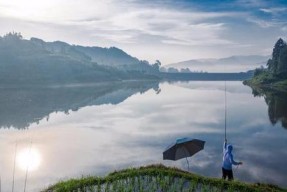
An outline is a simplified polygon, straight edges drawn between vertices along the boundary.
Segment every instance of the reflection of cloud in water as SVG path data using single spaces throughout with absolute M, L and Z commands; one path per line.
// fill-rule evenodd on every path
M 254 119 L 250 121 L 244 122 L 243 121 L 241 125 L 240 126 L 240 130 L 245 129 L 249 129 L 253 127 L 257 127 L 264 126 L 266 123 L 266 119 L 262 118 L 256 118 L 258 119 Z
M 225 89 L 225 82 L 226 84 L 226 92 L 229 93 L 246 94 L 246 93 L 250 94 L 251 92 L 251 90 L 247 87 L 242 86 L 238 86 L 238 85 L 242 85 L 242 81 L 200 81 L 189 81 L 185 82 L 180 82 L 172 83 L 172 85 L 173 85 L 189 89 L 204 90 L 212 90 L 224 91 Z
M 284 160 L 287 155 L 285 147 L 285 141 L 286 135 L 283 129 L 279 127 L 275 130 L 266 123 L 264 126 L 260 124 L 260 127 L 250 128 L 258 130 L 255 132 L 249 131 L 238 135 L 238 138 L 234 140 L 238 145 L 238 155 L 245 164 L 239 168 L 243 171 L 238 171 L 239 177 L 246 181 L 258 182 L 277 183 L 286 186 L 285 182 L 287 178 L 286 174 L 287 170 Z
M 142 94 L 133 95 L 117 105 L 109 104 L 83 107 L 77 111 L 71 111 L 68 116 L 63 113 L 52 113 L 48 122 L 43 120 L 36 124 L 31 125 L 27 131 L 1 130 L 1 138 L 0 142 L 1 150 L 5 155 L 2 159 L 3 171 L 8 179 L 12 168 L 11 158 L 13 158 L 14 142 L 22 137 L 22 142 L 29 142 L 32 135 L 34 146 L 41 151 L 43 161 L 39 170 L 29 174 L 29 189 L 35 188 L 39 189 L 59 180 L 88 174 L 97 175 L 103 175 L 111 171 L 132 166 L 139 166 L 154 163 L 164 163 L 165 165 L 176 166 L 186 169 L 187 167 L 185 159 L 177 161 L 162 161 L 162 151 L 177 138 L 187 136 L 206 140 L 205 149 L 189 159 L 191 171 L 202 175 L 214 177 L 221 177 L 222 146 L 224 135 L 224 91 L 215 89 L 188 89 L 163 83 L 160 87 L 162 91 L 157 95 L 153 90 L 149 90 Z M 286 177 L 285 160 L 287 156 L 285 148 L 286 144 L 286 131 L 280 127 L 270 127 L 265 104 L 261 99 L 254 98 L 251 94 L 245 93 L 229 92 L 227 101 L 228 105 L 227 133 L 228 139 L 234 146 L 234 154 L 235 160 L 241 160 L 245 163 L 234 172 L 236 179 L 249 181 L 272 182 L 285 186 Z M 16 177 L 18 182 L 24 181 L 20 174 Z M 242 86 L 240 83 L 233 86 Z M 9 179 L 4 182 L 10 183 Z

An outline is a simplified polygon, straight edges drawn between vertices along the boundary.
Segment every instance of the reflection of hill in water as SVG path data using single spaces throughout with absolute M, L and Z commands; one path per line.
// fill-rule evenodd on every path
M 83 107 L 87 106 L 107 104 L 117 104 L 122 102 L 130 96 L 139 92 L 143 93 L 152 88 L 157 91 L 158 87 L 158 82 L 146 81 L 141 82 L 137 81 L 133 82 L 105 83 L 84 86 L 56 87 L 34 88 L 0 88 L 0 113 L 1 111 L 0 120 L 0 126 L 5 128 L 14 127 L 19 129 L 28 127 L 31 123 L 38 122 L 42 119 L 49 116 L 52 112 L 63 112 L 68 113 L 69 110 L 76 111 Z
M 287 92 L 284 92 L 272 89 L 273 88 L 266 88 L 252 87 L 253 94 L 255 97 L 258 96 L 260 97 L 263 96 L 267 105 L 268 105 L 268 113 L 270 121 L 274 126 L 277 122 L 281 122 L 282 126 L 287 129 Z

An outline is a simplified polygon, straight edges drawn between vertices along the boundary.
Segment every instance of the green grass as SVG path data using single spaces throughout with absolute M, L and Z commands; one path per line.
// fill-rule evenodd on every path
M 253 77 L 252 79 L 244 81 L 247 83 L 250 83 L 254 85 L 264 85 L 273 83 L 277 81 L 277 79 L 270 73 L 266 71 L 264 72 L 263 72 Z
M 281 80 L 283 81 L 276 82 L 276 86 L 280 87 L 284 87 L 286 90 L 287 86 L 287 80 Z
M 94 176 L 84 177 L 77 179 L 71 179 L 67 181 L 62 181 L 57 183 L 42 191 L 43 192 L 115 192 L 153 192 L 157 191 L 172 192 L 191 192 L 196 191 L 209 192 L 226 191 L 231 192 L 235 191 L 238 192 L 242 191 L 247 192 L 259 192 L 263 191 L 274 192 L 287 191 L 276 186 L 264 184 L 248 184 L 237 181 L 228 182 L 218 178 L 210 178 L 197 175 L 175 168 L 166 167 L 162 165 L 153 165 L 149 166 L 136 168 L 131 168 L 119 171 L 116 171 L 104 177 L 98 177 Z
M 243 84 L 251 86 L 260 87 L 270 87 L 274 88 L 278 90 L 285 91 L 287 91 L 287 79 L 280 77 L 280 78 L 273 75 L 267 71 L 265 71 L 255 76 L 251 79 L 249 80 L 245 80 L 243 83 Z

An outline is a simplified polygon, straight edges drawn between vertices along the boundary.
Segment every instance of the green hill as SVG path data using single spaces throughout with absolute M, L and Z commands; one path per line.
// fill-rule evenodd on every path
M 287 191 L 276 186 L 265 184 L 248 184 L 236 181 L 227 181 L 217 178 L 210 178 L 197 175 L 175 168 L 171 168 L 160 165 L 154 165 L 150 166 L 137 168 L 132 168 L 112 173 L 104 177 L 99 177 L 93 176 L 87 177 L 83 177 L 79 179 L 71 179 L 67 181 L 62 181 L 51 186 L 42 192 L 74 192 L 78 191 L 85 192 L 98 192 L 103 191 L 110 192 L 114 191 L 127 192 L 131 192 L 135 191 L 140 192 L 152 192 L 156 191 L 167 192 L 187 192 L 192 191 L 212 192 L 222 191 L 235 192 L 279 192 Z
M 9 33 L 3 37 L 0 37 L 0 84 L 41 84 L 45 83 L 47 84 L 87 82 L 112 81 L 131 79 L 138 79 L 157 78 L 153 75 L 159 71 L 157 65 L 151 65 L 148 63 L 143 63 L 137 59 L 130 56 L 121 50 L 114 48 L 107 49 L 105 48 L 95 48 L 70 45 L 64 42 L 45 42 L 39 39 L 33 38 L 30 40 L 26 40 L 22 38 L 21 34 L 17 33 Z M 120 67 L 111 66 L 111 60 L 113 65 L 119 64 Z M 106 62 L 106 66 L 102 64 Z

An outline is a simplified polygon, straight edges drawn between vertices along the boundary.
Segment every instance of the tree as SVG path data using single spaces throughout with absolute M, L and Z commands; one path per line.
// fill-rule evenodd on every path
M 269 59 L 267 63 L 267 69 L 270 71 L 272 71 L 273 65 L 273 60 L 271 59 Z
M 287 73 L 287 46 L 286 42 L 283 41 L 283 39 L 279 38 L 279 40 L 275 43 L 272 54 L 272 59 L 269 59 L 267 63 L 267 68 L 270 73 L 277 76 L 281 76 Z
M 191 72 L 189 68 L 181 68 L 180 71 L 182 73 L 190 73 Z
M 285 47 L 281 49 L 279 56 L 277 70 L 280 75 L 285 74 L 287 74 L 287 47 L 285 44 Z
M 260 74 L 264 72 L 264 68 L 256 68 L 254 71 L 254 76 L 260 75 Z
M 167 72 L 167 69 L 164 67 L 160 67 L 160 72 Z
M 158 60 L 157 59 L 155 64 L 158 64 L 156 65 L 161 66 L 161 62 Z
M 286 48 L 286 43 L 280 38 L 275 44 L 275 45 L 273 49 L 272 58 L 272 62 L 270 61 L 268 61 L 267 66 L 268 64 L 268 69 L 274 74 L 279 74 L 280 72 L 280 68 L 283 68 L 280 66 L 285 64 L 284 63 L 280 63 L 280 56 L 281 52 L 284 48 L 285 46 Z
M 153 72 L 158 73 L 160 70 L 161 62 L 159 60 L 155 60 L 157 61 L 152 65 Z
M 171 67 L 167 69 L 168 73 L 178 73 L 179 72 L 178 69 Z
M 10 32 L 6 34 L 5 34 L 3 38 L 9 40 L 21 40 L 23 37 L 19 31 L 19 33 L 15 32 Z

